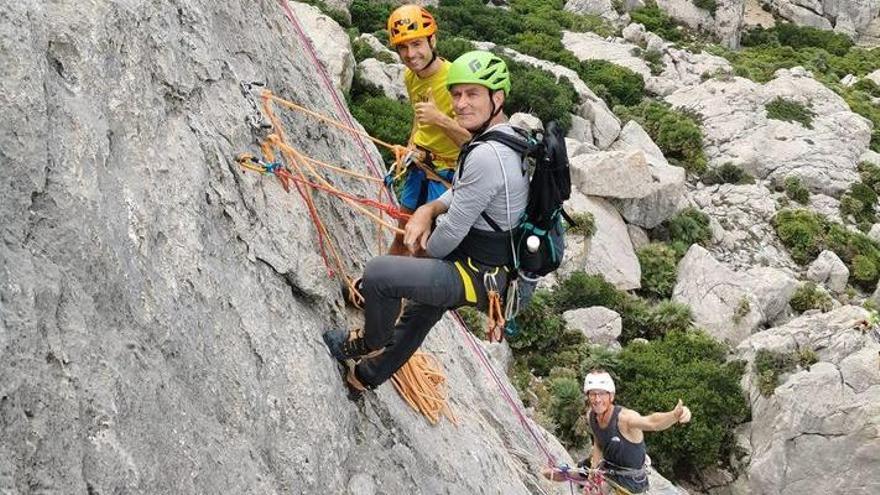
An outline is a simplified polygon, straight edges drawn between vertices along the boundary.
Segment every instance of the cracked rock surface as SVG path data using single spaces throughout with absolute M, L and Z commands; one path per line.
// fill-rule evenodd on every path
M 840 493 L 876 493 L 880 488 L 880 347 L 880 331 L 864 323 L 869 314 L 861 307 L 844 306 L 828 313 L 804 315 L 784 325 L 755 334 L 737 347 L 737 356 L 750 363 L 744 379 L 744 387 L 750 391 L 753 420 L 750 427 L 750 444 L 749 487 L 753 493 L 807 494 Z M 818 359 L 817 363 L 801 367 L 780 377 L 780 384 L 770 397 L 764 397 L 758 390 L 752 363 L 758 348 L 783 353 L 814 351 Z

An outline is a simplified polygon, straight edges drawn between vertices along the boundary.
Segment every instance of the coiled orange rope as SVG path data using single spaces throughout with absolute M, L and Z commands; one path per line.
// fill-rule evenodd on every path
M 392 377 L 392 381 L 396 390 L 414 410 L 418 411 L 426 417 L 431 424 L 438 424 L 441 415 L 445 417 L 456 426 L 458 421 L 447 402 L 446 391 L 446 379 L 437 359 L 433 356 L 424 352 L 416 352 Z

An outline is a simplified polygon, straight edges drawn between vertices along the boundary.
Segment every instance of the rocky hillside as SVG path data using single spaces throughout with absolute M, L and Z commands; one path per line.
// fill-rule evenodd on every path
M 475 46 L 497 50 L 514 63 L 514 87 L 515 123 L 536 128 L 551 117 L 566 122 L 574 188 L 568 208 L 593 226 L 569 233 L 567 262 L 547 284 L 546 310 L 511 346 L 475 343 L 451 317 L 440 322 L 425 346 L 443 362 L 458 427 L 446 421 L 432 427 L 401 400 L 390 384 L 351 401 L 319 336 L 327 327 L 357 324 L 324 265 L 306 205 L 271 177 L 242 172 L 232 156 L 254 148 L 254 102 L 242 94 L 240 82 L 262 81 L 277 94 L 341 119 L 351 110 L 365 128 L 391 141 L 408 128 L 398 60 L 374 34 L 391 4 L 353 0 L 315 1 L 318 7 L 282 0 L 245 3 L 157 0 L 149 2 L 18 2 L 0 14 L 0 98 L 9 114 L 0 134 L 6 173 L 0 184 L 0 265 L 0 492 L 127 493 L 570 493 L 567 485 L 546 483 L 538 474 L 548 457 L 568 463 L 586 447 L 577 422 L 581 368 L 599 362 L 632 381 L 670 353 L 695 359 L 697 343 L 708 351 L 673 385 L 658 378 L 638 392 L 623 379 L 620 400 L 659 410 L 667 403 L 648 394 L 688 394 L 696 417 L 689 428 L 648 438 L 657 467 L 700 493 L 874 493 L 880 490 L 880 389 L 877 279 L 880 275 L 880 225 L 875 208 L 880 187 L 880 63 L 846 39 L 830 38 L 838 52 L 812 57 L 815 46 L 795 51 L 783 32 L 742 32 L 742 2 L 659 3 L 566 2 L 516 1 L 496 9 L 475 1 L 439 2 L 443 56 Z M 282 114 L 291 145 L 308 155 L 372 175 L 382 162 L 376 147 L 298 112 Z M 318 193 L 315 200 L 352 273 L 377 252 L 375 227 L 334 199 Z M 869 35 L 878 9 L 848 9 L 841 3 L 817 14 L 839 32 L 849 11 L 854 33 Z M 719 44 L 706 47 L 671 18 L 712 33 Z M 374 195 L 362 182 L 339 175 L 333 183 L 354 194 Z M 510 371 L 496 383 L 479 350 L 489 352 L 493 369 Z M 683 491 L 656 476 L 654 493 Z M 492 9 L 474 30 L 469 9 Z M 839 460 L 848 469 L 828 471 L 828 458 Z M 507 23 L 496 31 L 487 19 Z

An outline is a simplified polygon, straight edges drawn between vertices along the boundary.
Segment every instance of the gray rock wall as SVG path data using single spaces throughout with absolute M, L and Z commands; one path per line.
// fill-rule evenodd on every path
M 85 2 L 9 2 L 0 14 L 0 96 L 5 118 L 0 130 L 0 227 L 0 493 L 535 493 L 543 485 L 536 478 L 542 457 L 449 321 L 434 331 L 427 346 L 442 360 L 450 381 L 451 403 L 462 424 L 431 427 L 400 400 L 389 385 L 357 402 L 348 401 L 335 365 L 319 341 L 322 329 L 348 322 L 318 254 L 315 235 L 302 200 L 283 191 L 273 178 L 241 173 L 231 157 L 253 143 L 245 118 L 253 111 L 239 93 L 239 80 L 265 79 L 276 92 L 329 114 L 335 108 L 277 1 L 176 0 Z M 363 172 L 367 159 L 350 137 L 298 114 L 285 114 L 291 143 L 308 155 L 345 164 Z M 317 204 L 354 271 L 374 250 L 375 230 L 339 203 L 318 194 Z M 373 193 L 358 183 L 337 177 L 337 184 L 355 193 Z

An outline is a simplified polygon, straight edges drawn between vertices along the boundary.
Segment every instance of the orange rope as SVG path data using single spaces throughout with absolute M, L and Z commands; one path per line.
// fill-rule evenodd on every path
M 447 417 L 453 424 L 458 425 L 458 421 L 448 404 L 446 400 L 446 379 L 437 359 L 431 355 L 423 352 L 416 352 L 392 377 L 392 381 L 400 396 L 415 410 L 423 414 L 431 424 L 438 424 L 441 415 Z
M 271 102 L 305 113 L 337 127 L 365 137 L 377 144 L 390 149 L 394 154 L 396 167 L 401 170 L 404 159 L 410 148 L 390 144 L 372 137 L 362 131 L 273 95 L 270 91 L 264 90 L 261 95 L 263 110 L 275 130 L 275 134 L 268 136 L 260 145 L 265 159 L 274 161 L 274 150 L 279 149 L 288 167 L 270 171 L 251 156 L 243 154 L 235 158 L 243 168 L 263 173 L 272 173 L 278 178 L 285 190 L 289 191 L 291 181 L 305 202 L 318 234 L 322 255 L 329 269 L 325 246 L 329 251 L 337 270 L 343 277 L 351 297 L 362 297 L 357 290 L 355 280 L 348 275 L 343 262 L 315 205 L 312 191 L 318 189 L 336 196 L 353 209 L 365 215 L 379 225 L 399 234 L 403 234 L 403 230 L 385 221 L 362 205 L 373 207 L 397 219 L 408 219 L 408 215 L 389 205 L 343 192 L 326 180 L 314 167 L 318 166 L 340 173 L 366 180 L 383 183 L 383 179 L 368 176 L 307 157 L 286 143 L 284 129 L 280 120 L 272 111 Z M 459 424 L 446 400 L 446 379 L 436 358 L 424 352 L 417 352 L 393 375 L 392 380 L 396 390 L 411 407 L 424 415 L 431 424 L 438 424 L 441 415 L 446 417 L 454 424 Z M 422 164 L 417 162 L 430 178 L 438 181 L 449 187 L 448 182 Z M 381 237 L 381 228 L 377 233 Z M 500 301 L 497 305 L 500 312 Z

